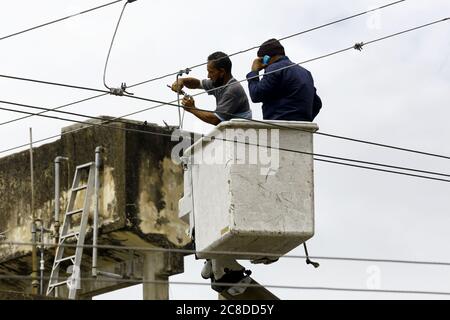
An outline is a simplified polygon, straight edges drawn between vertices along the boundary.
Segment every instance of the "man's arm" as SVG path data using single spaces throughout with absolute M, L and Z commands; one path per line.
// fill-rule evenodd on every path
M 261 70 L 266 66 L 262 64 L 259 58 L 255 59 L 252 65 L 252 71 L 247 74 L 248 86 L 251 99 L 254 103 L 262 102 L 267 96 L 271 96 L 277 88 L 279 84 L 278 79 L 278 72 L 273 73 L 266 75 L 265 74 L 261 80 L 259 78 L 259 71 Z
M 212 112 L 209 112 L 196 109 L 194 99 L 191 97 L 184 97 L 182 101 L 182 105 L 184 106 L 186 111 L 191 113 L 203 121 L 213 125 L 217 125 L 221 122 L 219 118 Z
M 200 89 L 202 88 L 200 80 L 199 80 L 195 78 L 187 77 L 189 78 L 180 78 L 172 84 L 172 90 L 176 92 L 180 92 L 183 88 L 184 87 L 186 87 L 190 89 Z

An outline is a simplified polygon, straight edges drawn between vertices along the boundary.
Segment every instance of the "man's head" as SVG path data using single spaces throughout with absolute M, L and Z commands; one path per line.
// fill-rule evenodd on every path
M 221 86 L 225 84 L 225 80 L 230 78 L 231 76 L 232 63 L 229 57 L 225 53 L 221 52 L 215 52 L 208 57 L 207 72 L 208 70 L 208 78 L 212 80 L 215 87 Z
M 270 39 L 266 41 L 260 46 L 260 47 L 257 53 L 257 56 L 262 58 L 266 55 L 270 56 L 271 57 L 280 56 L 284 56 L 285 52 L 284 48 L 278 40 L 274 39 Z

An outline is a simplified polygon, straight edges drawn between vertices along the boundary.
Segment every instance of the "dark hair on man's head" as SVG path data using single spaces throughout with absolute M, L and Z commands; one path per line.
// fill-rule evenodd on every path
M 262 57 L 266 55 L 273 57 L 273 56 L 280 55 L 284 56 L 285 54 L 285 49 L 277 39 L 270 39 L 266 41 L 260 46 L 260 47 L 257 53 L 257 57 Z
M 223 68 L 227 73 L 231 73 L 232 66 L 232 62 L 231 61 L 227 54 L 224 53 L 219 51 L 219 52 L 212 53 L 212 54 L 208 56 L 208 62 L 212 62 L 215 68 L 219 69 Z

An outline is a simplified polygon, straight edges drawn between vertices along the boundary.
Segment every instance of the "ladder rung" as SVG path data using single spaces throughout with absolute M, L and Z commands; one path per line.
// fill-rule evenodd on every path
M 82 169 L 87 168 L 94 164 L 94 162 L 90 162 L 82 165 L 77 166 L 76 169 L 77 170 L 78 170 Z
M 83 209 L 79 209 L 71 211 L 70 211 L 65 214 L 68 216 L 72 215 L 83 212 Z
M 78 231 L 79 232 L 68 233 L 70 234 L 62 235 L 60 238 L 60 240 L 64 240 L 64 239 L 72 237 L 76 237 L 78 236 L 80 232 Z
M 75 191 L 83 190 L 87 188 L 87 185 L 82 185 L 78 187 L 72 189 L 72 192 L 77 192 Z
M 56 263 L 59 263 L 65 261 L 70 260 L 75 258 L 75 255 L 71 256 L 70 256 L 63 258 L 55 260 Z
M 70 280 L 67 280 L 53 284 L 49 284 L 50 289 L 51 288 L 63 285 L 68 283 Z

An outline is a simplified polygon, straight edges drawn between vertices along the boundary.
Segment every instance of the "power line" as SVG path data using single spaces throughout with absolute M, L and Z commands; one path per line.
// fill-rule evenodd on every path
M 45 109 L 47 110 L 37 113 L 33 113 L 29 115 L 17 118 L 7 121 L 0 123 L 0 126 L 4 125 L 21 120 L 34 116 L 39 116 L 47 112 L 57 112 L 57 110 L 73 105 L 83 102 L 87 101 L 100 97 L 108 95 L 108 94 L 104 93 L 106 94 L 102 94 L 90 97 L 83 99 L 54 108 L 50 109 Z M 51 137 L 47 139 L 50 139 L 55 137 Z
M 399 32 L 383 37 L 370 41 L 366 42 L 361 44 L 366 45 L 374 43 L 388 39 L 399 35 L 417 30 L 423 28 L 442 22 L 450 20 L 450 17 L 446 17 L 445 19 L 439 20 L 426 24 L 416 27 L 403 31 Z
M 334 159 L 335 160 L 341 160 L 354 162 L 364 164 L 386 167 L 390 168 L 410 171 L 427 174 L 437 175 L 445 177 L 450 177 L 450 174 L 441 173 L 437 172 L 422 170 L 379 163 L 346 158 L 333 156 L 324 154 L 304 152 L 304 154 Z M 63 114 L 70 115 L 108 122 L 108 121 L 101 117 L 97 117 L 78 113 L 57 110 L 53 110 L 46 108 L 40 107 L 0 100 L 0 103 L 5 104 L 28 108 L 54 112 Z M 239 141 L 234 141 L 237 143 L 243 143 L 249 145 L 254 145 L 260 147 L 268 147 L 271 149 L 275 149 L 290 152 L 297 151 L 291 149 L 267 146 Z M 75 121 L 70 119 L 51 116 L 45 115 L 41 115 L 44 117 L 60 120 L 67 121 Z M 113 119 L 109 122 L 116 122 L 129 124 L 130 122 L 119 119 Z M 14 109 L 0 108 L 0 110 L 15 112 L 22 112 Z M 136 132 L 140 132 L 148 134 L 152 134 L 152 132 L 147 131 L 143 130 L 139 130 Z M 109 128 L 116 128 L 122 130 L 127 130 L 127 128 L 122 128 L 118 127 L 106 126 Z M 157 134 L 162 136 L 172 137 L 171 135 L 167 134 Z M 87 123 L 83 121 L 79 121 L 79 123 L 85 124 Z M 217 139 L 231 142 L 230 140 L 222 139 Z M 202 137 L 211 138 L 207 136 L 202 135 Z M 137 130 L 133 129 L 135 132 Z
M 54 116 L 40 114 L 39 116 L 52 119 L 77 123 L 88 125 L 90 127 L 94 126 L 120 130 L 134 132 L 144 133 L 157 135 L 170 136 L 170 135 L 142 130 L 137 129 L 120 127 L 107 125 L 105 123 L 115 122 L 124 123 L 130 123 L 125 121 L 113 118 L 111 119 L 105 119 L 98 117 L 89 117 L 95 119 L 100 119 L 103 123 L 90 123 L 83 121 Z M 65 132 L 64 133 L 40 140 L 36 141 L 33 141 L 33 143 L 40 142 L 47 140 L 51 138 L 59 137 L 66 134 L 75 132 L 80 130 L 87 129 L 85 128 L 80 128 Z M 18 110 L 0 107 L 0 111 L 1 110 L 18 113 L 29 114 L 33 114 L 30 112 Z M 0 101 L 0 103 L 12 104 L 18 106 L 28 106 L 22 104 L 14 103 L 10 102 Z M 0 151 L 1 153 L 12 150 L 11 148 L 7 150 Z M 74 114 L 80 116 L 85 116 L 80 114 Z M 39 109 L 44 109 L 43 107 Z
M 123 7 L 116 26 L 111 42 L 107 55 L 107 57 L 105 63 L 103 77 L 103 83 L 106 88 L 110 90 L 112 89 L 106 84 L 106 73 L 109 60 L 111 52 L 114 42 L 116 36 L 122 17 L 127 5 L 132 2 L 137 1 L 135 0 L 127 0 L 124 5 Z
M 315 134 L 324 136 L 332 138 L 335 138 L 348 141 L 360 143 L 376 146 L 401 151 L 418 154 L 428 156 L 450 160 L 450 156 L 427 152 L 415 149 L 407 148 L 396 146 L 365 140 L 357 139 L 349 137 L 331 134 L 323 132 L 315 132 Z
M 306 152 L 285 148 L 281 148 L 259 145 L 246 142 L 234 141 L 218 138 L 218 140 L 240 143 L 273 149 L 290 152 L 295 152 L 315 156 L 323 157 L 338 160 L 349 161 L 358 163 L 378 166 L 409 171 L 428 174 L 437 175 L 445 177 L 450 177 L 449 174 L 404 167 L 390 165 L 386 164 L 339 157 L 323 154 Z M 95 117 L 77 113 L 55 110 L 51 110 L 46 108 L 5 101 L 0 100 L 0 103 L 23 107 L 55 112 L 98 120 L 102 120 L 102 123 L 97 125 L 109 128 L 135 132 L 139 132 L 147 134 L 156 134 L 162 136 L 173 137 L 168 134 L 156 133 L 143 130 L 102 125 L 109 121 L 99 117 Z M 40 115 L 40 116 L 53 119 L 80 123 L 85 124 L 87 122 L 70 119 L 46 115 Z M 328 161 L 316 158 L 314 160 L 327 162 L 337 164 L 352 166 L 367 169 L 374 169 L 366 166 L 357 166 L 334 161 Z M 0 110 L 15 112 L 23 112 L 14 109 L 2 108 L 0 106 Z M 108 122 L 130 123 L 129 122 L 118 119 L 113 119 Z M 384 172 L 400 174 L 399 172 L 385 170 Z M 407 174 L 404 175 L 423 178 L 423 176 Z M 439 179 L 435 179 L 441 181 L 450 182 L 449 180 Z M 201 135 L 205 138 L 208 136 Z M 23 111 L 25 113 L 30 114 L 30 113 Z
M 256 144 L 243 141 L 237 141 L 214 137 L 215 139 L 229 142 L 238 143 L 279 150 L 283 151 L 316 156 L 346 161 L 366 164 L 403 170 L 450 177 L 450 175 L 442 173 L 403 167 L 389 165 L 378 163 L 346 158 L 308 152 L 284 148 L 274 147 Z M 106 125 L 102 123 L 109 122 L 114 122 L 116 119 L 104 120 L 102 118 L 94 117 L 90 117 L 93 119 L 101 119 L 103 122 L 99 124 L 91 123 L 87 123 L 83 121 L 41 114 L 40 117 L 50 118 L 53 119 L 86 124 L 90 126 L 96 126 L 127 131 L 138 132 L 148 134 L 152 134 L 160 136 L 164 136 L 173 137 L 169 134 L 157 133 L 143 130 Z M 408 176 L 425 179 L 446 182 L 450 182 L 450 180 L 401 172 L 351 164 L 337 161 L 332 161 L 315 158 L 313 160 L 335 164 L 382 172 Z M 10 104 L 23 107 L 45 109 L 45 108 L 36 107 L 22 104 L 4 101 L 0 101 L 0 103 Z M 0 110 L 29 114 L 29 112 L 0 107 Z M 75 113 L 69 113 L 69 114 L 78 116 L 89 117 L 87 116 Z M 213 138 L 208 136 L 202 135 L 203 138 Z M 65 113 L 64 111 L 60 111 L 58 112 Z M 122 123 L 125 121 L 117 121 Z M 65 134 L 70 133 L 70 132 L 65 132 Z
M 405 148 L 399 147 L 368 141 L 341 136 L 320 132 L 315 132 L 315 134 L 322 135 L 334 138 L 337 138 L 349 141 L 357 142 L 404 151 L 442 158 L 450 159 L 449 156 L 442 155 Z M 25 78 L 6 75 L 0 75 L 0 77 L 24 81 L 28 81 L 38 83 L 72 88 L 106 93 L 110 93 L 108 91 L 92 88 L 58 83 Z M 359 44 L 361 47 L 370 44 L 399 35 L 414 31 L 426 27 L 449 20 L 450 18 L 445 18 L 436 21 L 412 28 L 383 37 Z M 160 103 L 160 105 L 154 106 L 124 115 L 117 118 L 122 118 L 140 113 L 163 106 L 168 105 L 178 107 L 174 102 L 177 101 L 167 102 L 163 102 L 158 100 L 129 95 L 122 95 L 126 97 L 149 102 Z M 309 62 L 321 59 L 356 48 L 352 46 L 324 55 L 301 62 L 297 63 L 266 73 L 267 74 L 276 72 Z M 226 84 L 226 85 L 208 90 L 191 96 L 197 96 L 229 86 L 231 84 Z M 305 130 L 291 128 L 277 124 L 271 124 L 271 126 L 290 129 L 291 130 L 296 130 L 303 131 Z M 206 110 L 197 108 L 198 110 L 212 113 L 215 111 Z M 248 119 L 248 121 L 257 122 L 265 122 L 252 119 Z M 240 118 L 235 115 L 230 114 L 223 112 L 225 114 Z M 243 82 L 248 80 L 248 79 L 244 79 L 237 82 Z M 249 79 L 259 77 L 259 75 L 249 78 Z
M 64 111 L 51 109 L 42 107 L 34 106 L 26 104 L 18 103 L 7 101 L 0 100 L 0 104 L 5 104 L 22 107 L 33 109 L 41 110 L 49 112 L 53 112 L 62 114 L 75 116 L 87 118 L 94 120 L 99 120 L 103 121 L 107 123 L 109 121 L 104 119 L 106 118 L 87 115 L 79 113 Z M 39 116 L 44 117 L 52 118 L 54 119 L 66 121 L 73 121 L 72 119 L 64 118 L 53 117 L 48 115 L 39 114 Z M 129 121 L 120 119 L 117 119 L 113 121 L 116 122 L 129 124 L 130 122 Z M 21 112 L 20 110 L 12 109 L 6 109 L 8 108 L 2 109 L 0 107 L 0 110 L 2 110 L 14 112 Z M 80 123 L 87 124 L 86 122 L 82 121 L 78 122 Z M 29 114 L 33 114 L 35 113 L 31 113 Z
M 104 95 L 111 94 L 111 91 L 106 90 L 102 89 L 98 89 L 90 87 L 74 85 L 55 82 L 26 78 L 0 74 L 0 78 L 4 78 L 14 80 L 29 82 L 48 85 L 82 90 L 98 92 Z M 132 95 L 127 95 L 125 94 L 120 96 L 142 100 L 148 102 L 158 103 L 162 105 L 159 106 L 170 105 L 178 107 L 179 106 L 171 102 L 166 102 L 159 100 L 152 99 L 139 97 Z M 48 112 L 53 111 L 53 109 L 49 109 Z M 137 113 L 144 112 L 142 111 L 136 112 Z M 210 91 L 216 90 L 215 88 Z M 119 118 L 126 117 L 123 116 Z M 57 108 L 60 109 L 61 107 Z M 152 108 L 154 107 L 149 107 Z
M 334 291 L 353 292 L 376 293 L 410 294 L 439 295 L 450 295 L 450 292 L 427 291 L 411 290 L 396 290 L 368 289 L 348 288 L 336 287 L 314 286 L 305 286 L 283 285 L 261 284 L 228 283 L 221 283 L 215 282 L 214 285 L 220 287 L 234 287 L 257 288 L 283 289 L 302 290 Z M 198 282 L 176 281 L 152 280 L 135 279 L 101 278 L 83 278 L 81 277 L 77 280 L 84 282 L 101 282 L 124 283 L 147 284 L 185 285 L 206 286 L 210 286 L 211 284 L 207 282 Z M 25 275 L 0 275 L 0 279 L 11 280 L 9 279 L 32 280 L 31 276 Z M 56 278 L 51 279 L 56 279 L 67 280 L 67 278 L 60 277 Z M 50 280 L 50 277 L 43 277 L 43 280 Z
M 280 41 L 286 39 L 303 34 L 326 27 L 344 21 L 360 16 L 391 6 L 395 5 L 402 2 L 407 0 L 401 0 L 384 5 L 374 9 L 358 13 L 348 17 L 337 20 L 309 29 L 290 35 L 284 37 L 279 39 Z M 128 87 L 130 88 L 151 82 L 163 79 L 167 77 L 177 75 L 180 71 L 172 73 L 157 77 L 141 82 L 135 84 Z M 254 47 L 236 52 L 228 56 L 233 56 L 242 53 L 258 48 L 260 46 L 254 46 Z M 81 100 L 71 103 L 66 106 L 75 104 L 80 103 L 92 99 L 94 99 L 104 95 L 97 95 L 99 96 L 94 96 L 90 98 Z M 15 119 L 8 122 L 9 123 L 21 120 L 25 118 L 31 117 L 32 115 L 29 116 Z M 206 63 L 202 63 L 192 67 L 193 68 L 201 66 L 206 65 Z M 64 108 L 65 106 L 61 106 L 54 109 Z
M 70 248 L 85 248 L 89 249 L 93 248 L 115 250 L 137 251 L 150 252 L 165 252 L 185 254 L 187 255 L 199 253 L 198 251 L 190 249 L 162 248 L 139 246 L 97 245 L 84 244 L 82 245 L 72 244 L 65 244 L 45 243 L 39 242 L 35 245 L 47 247 L 56 247 L 58 246 Z M 326 256 L 309 256 L 310 258 L 320 260 L 334 260 L 341 261 L 381 263 L 406 264 L 438 266 L 450 266 L 450 262 L 427 261 L 411 260 L 389 259 L 362 258 L 350 257 Z M 291 259 L 304 259 L 307 257 L 303 255 L 295 255 L 289 254 L 280 256 L 280 255 L 267 252 L 252 252 L 208 251 L 202 251 L 201 253 L 207 254 L 224 255 L 232 255 L 240 260 L 239 256 L 275 257 Z M 29 246 L 34 244 L 31 242 L 18 242 L 0 241 L 0 245 L 7 245 L 11 246 L 15 245 L 20 246 Z
M 248 145 L 253 145 L 255 146 L 276 149 L 283 151 L 291 152 L 340 160 L 372 165 L 398 169 L 403 170 L 423 173 L 442 176 L 449 177 L 450 175 L 442 173 L 422 170 L 411 168 L 401 167 L 378 163 L 359 160 L 333 156 L 296 150 L 285 148 L 279 148 L 268 146 L 263 146 L 246 142 L 230 140 L 219 138 L 216 139 L 230 142 L 241 143 Z M 103 122 L 99 124 L 90 123 L 89 126 L 97 126 L 126 131 L 138 132 L 148 134 L 152 134 L 162 136 L 172 137 L 171 135 L 167 134 L 151 132 L 143 130 L 119 127 L 102 124 L 106 122 L 113 122 L 115 121 L 123 123 L 127 123 L 127 122 L 115 119 L 107 120 L 97 117 L 92 117 L 77 113 L 67 113 L 68 114 L 84 117 L 88 117 L 92 119 L 102 120 Z M 398 171 L 386 170 L 364 166 L 354 165 L 341 162 L 324 160 L 322 159 L 314 158 L 314 160 L 354 167 L 384 172 L 397 174 L 421 178 L 446 182 L 450 182 L 450 180 L 436 178 L 399 172 Z M 42 114 L 38 116 L 59 120 L 87 124 L 86 122 L 76 120 Z M 45 108 L 36 107 L 28 105 L 4 101 L 0 101 L 2 103 L 31 108 L 44 109 L 45 111 Z M 30 112 L 15 110 L 17 109 L 12 109 L 0 107 L 0 110 L 30 114 Z M 204 137 L 211 138 L 202 134 L 203 139 Z M 66 113 L 63 111 L 57 111 L 61 113 Z M 66 134 L 71 132 L 69 130 Z
M 365 11 L 343 18 L 324 24 L 289 35 L 278 39 L 278 41 L 282 41 L 291 38 L 311 32 L 342 22 L 361 16 L 365 15 L 372 12 L 386 8 L 407 1 L 405 0 L 399 0 L 401 1 L 396 1 L 373 9 Z M 227 57 L 231 57 L 236 55 L 245 53 L 259 48 L 261 46 L 257 45 L 249 48 L 238 51 L 221 58 L 216 59 L 213 61 L 218 61 Z M 170 76 L 174 76 L 178 74 L 178 72 L 174 72 L 176 73 L 171 73 L 155 78 L 140 82 L 129 87 L 132 87 L 144 84 L 165 78 Z M 198 64 L 188 68 L 189 70 L 206 65 L 208 63 L 206 62 Z
M 102 8 L 112 5 L 119 2 L 124 1 L 122 0 L 117 0 L 112 2 L 101 5 L 87 10 L 61 18 L 33 27 L 17 32 L 14 33 L 6 36 L 0 37 L 0 41 L 15 36 L 40 28 L 59 22 L 64 20 L 96 10 Z
M 3 78 L 22 81 L 30 82 L 54 86 L 64 87 L 74 89 L 84 90 L 97 92 L 109 94 L 111 92 L 110 91 L 83 86 L 73 85 L 47 81 L 20 77 L 5 75 L 1 74 L 0 77 Z
M 450 180 L 429 177 L 413 174 L 399 172 L 391 170 L 382 169 L 365 166 L 358 165 L 340 162 L 338 161 L 333 161 L 321 159 L 314 158 L 315 161 L 318 161 L 347 166 L 364 169 L 377 171 L 382 172 L 408 176 L 426 179 L 440 181 L 446 182 L 450 182 Z
M 378 42 L 397 36 L 404 34 L 421 29 L 427 27 L 450 20 L 450 16 L 442 19 L 436 20 L 432 22 L 415 27 L 408 29 L 392 34 L 372 40 L 365 42 L 361 42 L 346 48 L 324 55 L 304 61 L 299 63 L 295 63 L 281 68 L 264 73 L 264 75 L 268 75 L 274 73 L 302 64 L 318 60 L 338 54 L 342 53 L 347 51 L 356 49 L 361 50 L 364 46 Z M 249 78 L 238 81 L 239 82 L 243 82 L 252 79 L 258 78 L 259 74 L 258 76 L 249 77 Z M 214 90 L 220 89 L 221 87 L 217 88 L 214 88 Z M 229 84 L 224 86 L 231 85 Z M 355 47 L 358 46 L 358 48 Z

